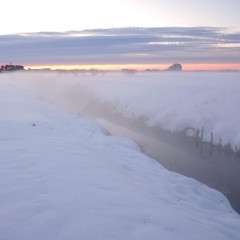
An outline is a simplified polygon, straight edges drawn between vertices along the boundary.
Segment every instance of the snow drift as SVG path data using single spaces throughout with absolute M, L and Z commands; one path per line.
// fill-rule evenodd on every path
M 101 128 L 95 123 L 77 116 L 66 113 L 55 107 L 36 98 L 33 94 L 26 91 L 16 83 L 7 80 L 1 76 L 0 85 L 0 122 L 1 134 L 0 138 L 1 150 L 0 178 L 1 194 L 0 228 L 1 238 L 8 239 L 108 239 L 199 239 L 199 237 L 207 239 L 238 239 L 240 234 L 239 224 L 240 220 L 239 215 L 233 210 L 228 201 L 222 194 L 192 179 L 168 171 L 159 164 L 141 153 L 139 147 L 129 139 L 109 136 L 104 135 Z

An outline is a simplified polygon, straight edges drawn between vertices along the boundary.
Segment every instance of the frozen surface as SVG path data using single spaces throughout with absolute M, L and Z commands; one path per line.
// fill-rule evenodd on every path
M 192 127 L 196 129 L 204 127 L 204 141 L 210 141 L 211 131 L 214 135 L 214 142 L 218 144 L 220 137 L 223 144 L 230 143 L 235 151 L 235 147 L 240 148 L 240 116 L 239 112 L 240 100 L 240 72 L 227 73 L 223 72 L 182 72 L 180 73 L 139 73 L 132 77 L 121 74 L 108 74 L 105 76 L 81 76 L 75 77 L 71 76 L 61 77 L 55 75 L 28 77 L 36 80 L 35 86 L 37 91 L 46 96 L 48 93 L 48 99 L 53 102 L 57 102 L 69 109 L 81 109 L 79 101 L 83 101 L 83 91 L 88 94 L 88 99 L 85 99 L 85 105 L 92 101 L 97 101 L 109 103 L 114 106 L 116 111 L 129 118 L 136 118 L 143 116 L 147 119 L 146 122 L 149 126 L 159 126 L 163 129 L 173 132 L 181 131 L 187 127 Z M 72 106 L 68 106 L 72 99 Z
M 166 170 L 159 164 L 141 153 L 138 146 L 129 139 L 105 136 L 98 125 L 88 120 L 66 113 L 54 106 L 37 99 L 34 94 L 24 90 L 19 84 L 9 81 L 8 77 L 0 76 L 0 146 L 1 150 L 0 163 L 0 239 L 8 240 L 73 239 L 110 239 L 184 239 L 239 239 L 240 233 L 240 216 L 232 210 L 227 199 L 221 193 L 202 185 L 196 181 Z M 125 83 L 113 82 L 112 87 L 118 97 L 114 85 L 124 88 Z M 110 92 L 107 99 L 114 101 L 114 97 Z M 105 79 L 98 83 L 104 89 Z M 134 107 L 134 98 L 131 100 Z M 89 81 L 89 87 L 93 87 Z
M 239 112 L 240 100 L 240 73 L 182 73 L 138 74 L 133 77 L 119 77 L 115 79 L 114 77 L 99 78 L 95 80 L 84 79 L 84 85 L 87 86 L 97 99 L 106 102 L 112 103 L 120 113 L 129 118 L 143 116 L 147 118 L 147 124 L 150 126 L 159 126 L 165 130 L 169 130 L 173 132 L 181 131 L 187 127 L 200 128 L 204 127 L 204 140 L 209 141 L 211 132 L 214 132 L 214 141 L 218 142 L 220 137 L 223 144 L 231 143 L 235 150 L 235 145 L 240 146 L 240 116 Z

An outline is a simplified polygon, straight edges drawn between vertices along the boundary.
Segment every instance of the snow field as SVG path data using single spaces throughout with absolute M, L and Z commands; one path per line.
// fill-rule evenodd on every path
M 214 143 L 218 144 L 220 137 L 223 145 L 230 143 L 233 149 L 240 148 L 240 118 L 239 114 L 240 94 L 240 73 L 225 73 L 184 72 L 180 73 L 139 73 L 133 77 L 127 77 L 121 74 L 108 74 L 105 76 L 65 77 L 59 77 L 54 75 L 44 76 L 39 81 L 39 77 L 34 77 L 36 80 L 35 91 L 46 96 L 56 103 L 63 107 L 74 110 L 74 104 L 80 101 L 98 101 L 108 103 L 115 107 L 116 111 L 129 118 L 137 118 L 143 116 L 147 119 L 146 123 L 150 126 L 158 126 L 165 130 L 173 132 L 181 131 L 187 127 L 199 128 L 201 130 L 204 126 L 204 141 L 210 141 L 211 131 L 214 135 Z M 72 95 L 70 98 L 71 93 L 75 96 L 74 101 Z M 45 82 L 45 88 L 43 84 L 39 82 Z M 84 97 L 81 96 L 84 92 Z M 73 101 L 70 107 L 71 100 Z M 85 102 L 86 106 L 89 103 Z
M 221 139 L 223 144 L 230 143 L 235 150 L 235 146 L 240 147 L 240 117 L 239 113 L 240 95 L 240 73 L 171 73 L 149 74 L 139 73 L 139 75 L 127 78 L 120 76 L 115 79 L 112 75 L 107 78 L 91 79 L 84 78 L 80 82 L 93 94 L 95 98 L 103 102 L 108 102 L 112 104 L 116 107 L 117 111 L 123 114 L 123 116 L 132 118 L 133 113 L 136 118 L 143 116 L 147 118 L 147 124 L 150 126 L 159 126 L 163 129 L 173 132 L 181 131 L 188 127 L 192 127 L 196 129 L 204 127 L 204 141 L 210 141 L 211 132 L 214 132 L 214 140 L 216 144 Z
M 238 214 L 233 211 L 228 201 L 222 194 L 205 186 L 199 188 L 200 183 L 196 181 L 168 171 L 159 164 L 141 153 L 138 146 L 129 139 L 105 136 L 101 128 L 93 122 L 64 112 L 56 107 L 39 100 L 35 96 L 16 84 L 8 81 L 1 76 L 0 85 L 0 127 L 1 131 L 0 140 L 1 155 L 0 160 L 0 239 L 8 240 L 47 239 L 154 239 L 199 239 L 199 237 L 207 239 L 239 239 L 240 233 L 240 219 Z

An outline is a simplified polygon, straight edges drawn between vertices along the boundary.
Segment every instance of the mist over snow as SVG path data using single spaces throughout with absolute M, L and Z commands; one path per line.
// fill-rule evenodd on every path
M 133 79 L 120 75 L 107 75 L 103 77 L 61 77 L 53 75 L 9 74 L 1 74 L 0 79 L 0 144 L 1 148 L 0 167 L 0 238 L 5 240 L 60 239 L 120 239 L 200 239 L 240 239 L 240 217 L 231 207 L 227 199 L 219 192 L 209 188 L 192 179 L 168 171 L 155 161 L 142 154 L 139 147 L 129 139 L 105 135 L 99 125 L 82 117 L 64 112 L 59 106 L 76 112 L 94 99 L 111 102 L 126 115 L 133 111 L 136 116 L 144 114 L 149 117 L 149 125 L 160 123 L 173 131 L 189 124 L 200 124 L 204 123 L 195 107 L 196 102 L 214 128 L 215 123 L 210 116 L 218 102 L 226 114 L 221 115 L 219 110 L 214 113 L 223 124 L 235 118 L 233 109 L 229 109 L 228 101 L 235 107 L 230 97 L 239 102 L 237 75 L 204 75 L 199 74 L 165 75 L 157 75 L 151 80 L 148 75 L 137 75 Z M 176 117 L 175 122 L 163 118 L 174 112 Z M 78 93 L 82 89 L 82 93 L 89 93 L 88 99 L 82 99 Z M 226 87 L 226 77 L 232 85 Z M 161 115 L 161 110 L 164 106 L 165 114 Z M 211 107 L 203 109 L 204 104 Z M 205 81 L 198 79 L 204 76 Z M 183 114 L 187 114 L 186 120 Z
M 214 132 L 214 142 L 218 144 L 220 137 L 223 145 L 230 143 L 234 150 L 236 145 L 240 149 L 240 118 L 239 114 L 240 94 L 240 89 L 239 72 L 227 73 L 222 72 L 218 73 L 214 72 L 183 72 L 181 73 L 138 73 L 134 77 L 126 76 L 121 73 L 109 73 L 104 76 L 66 76 L 59 77 L 55 74 L 31 75 L 25 75 L 21 77 L 17 75 L 9 75 L 9 79 L 12 79 L 15 83 L 23 84 L 42 98 L 59 106 L 72 113 L 77 114 L 94 101 L 98 102 L 111 104 L 115 111 L 128 118 L 135 118 L 144 117 L 146 122 L 150 127 L 157 126 L 165 130 L 173 132 L 179 132 L 189 127 L 202 129 L 204 126 L 204 141 L 210 141 L 211 132 Z

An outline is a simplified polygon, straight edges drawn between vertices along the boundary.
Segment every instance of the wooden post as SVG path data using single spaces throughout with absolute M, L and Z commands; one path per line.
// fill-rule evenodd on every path
M 204 127 L 202 127 L 201 138 L 202 141 L 203 139 Z
M 202 151 L 203 153 L 203 137 L 204 131 L 204 127 L 202 127 L 201 136 L 201 156 L 203 155 Z
M 212 156 L 213 146 L 213 132 L 211 132 L 211 139 L 210 146 L 211 144 L 210 151 L 210 156 Z

